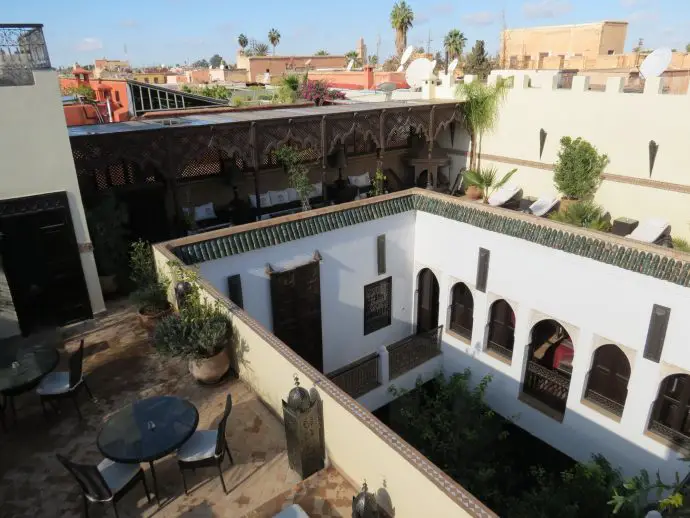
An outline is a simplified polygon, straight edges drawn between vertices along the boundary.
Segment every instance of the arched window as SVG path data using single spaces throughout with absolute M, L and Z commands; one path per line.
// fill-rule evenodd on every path
M 615 415 L 622 416 L 627 396 L 627 388 L 631 370 L 629 361 L 625 354 L 614 344 L 600 346 L 595 352 L 585 392 L 585 398 Z
M 512 359 L 512 355 L 514 343 L 515 315 L 510 305 L 504 300 L 499 300 L 494 302 L 491 308 L 487 349 L 496 353 L 508 359 Z
M 658 396 L 655 402 L 649 429 L 679 445 L 686 447 L 690 446 L 690 376 L 683 374 L 677 374 L 665 378 L 660 385 Z
M 452 331 L 465 338 L 471 340 L 472 329 L 473 325 L 473 299 L 470 289 L 463 283 L 458 283 L 453 287 L 452 294 L 450 320 L 449 326 Z
M 438 327 L 439 301 L 439 284 L 431 269 L 425 268 L 418 275 L 417 298 L 417 334 L 422 333 Z

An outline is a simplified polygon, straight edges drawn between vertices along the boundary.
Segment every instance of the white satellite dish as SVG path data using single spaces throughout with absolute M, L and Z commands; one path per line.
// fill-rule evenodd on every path
M 403 72 L 404 70 L 404 66 L 402 65 L 400 65 L 396 71 L 397 72 Z
M 659 48 L 648 55 L 640 66 L 640 74 L 645 78 L 659 77 L 668 67 L 672 59 L 672 50 L 668 48 Z
M 309 59 L 305 62 L 305 66 L 309 66 L 312 62 L 312 59 Z
M 437 62 L 437 60 L 433 60 L 429 68 L 429 73 L 431 74 L 435 70 Z
M 448 67 L 448 75 L 453 74 L 453 73 L 457 67 L 458 63 L 458 59 L 456 58 L 452 60 Z
M 414 51 L 414 46 L 411 45 L 406 48 L 401 57 L 400 62 L 401 66 L 404 66 L 406 62 L 410 59 L 411 56 Z
M 406 81 L 411 88 L 418 88 L 423 85 L 424 81 L 428 79 L 431 71 L 433 71 L 432 62 L 426 58 L 419 58 L 412 62 L 407 68 L 405 75 Z
M 351 71 L 354 65 L 354 60 L 350 60 L 348 64 L 346 69 L 347 71 Z

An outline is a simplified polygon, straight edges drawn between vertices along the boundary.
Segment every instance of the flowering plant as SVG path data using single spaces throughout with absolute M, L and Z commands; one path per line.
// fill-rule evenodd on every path
M 343 92 L 329 88 L 329 84 L 323 80 L 306 80 L 301 85 L 299 91 L 299 96 L 304 99 L 314 102 L 318 107 L 329 101 L 345 99 L 345 95 Z

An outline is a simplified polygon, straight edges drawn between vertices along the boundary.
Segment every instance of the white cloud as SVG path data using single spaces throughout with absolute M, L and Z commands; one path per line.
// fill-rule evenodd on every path
M 554 18 L 564 14 L 569 13 L 572 9 L 572 4 L 566 0 L 540 0 L 533 2 L 526 2 L 523 6 L 523 14 L 528 18 Z
M 91 37 L 86 37 L 81 40 L 76 44 L 75 49 L 78 51 L 93 51 L 102 49 L 103 47 L 102 41 L 99 39 Z
M 499 17 L 499 13 L 488 11 L 483 11 L 481 12 L 469 13 L 462 16 L 462 20 L 464 24 L 470 25 L 481 26 L 491 25 L 497 21 Z

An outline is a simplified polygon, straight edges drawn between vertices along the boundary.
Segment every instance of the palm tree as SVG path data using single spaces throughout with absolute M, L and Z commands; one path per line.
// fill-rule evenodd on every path
M 504 81 L 499 80 L 495 85 L 485 85 L 477 81 L 458 85 L 456 95 L 464 97 L 464 101 L 462 109 L 465 125 L 470 134 L 471 145 L 469 169 L 477 171 L 481 165 L 481 147 L 483 133 L 492 129 L 497 123 L 499 108 L 505 98 L 508 88 Z
M 494 192 L 498 189 L 504 186 L 518 169 L 513 169 L 507 173 L 499 180 L 497 180 L 498 170 L 494 167 L 490 168 L 476 170 L 470 169 L 464 173 L 464 178 L 467 185 L 476 187 L 480 189 L 482 193 L 483 201 L 486 203 Z
M 273 55 L 275 55 L 275 49 L 278 44 L 279 44 L 281 36 L 279 32 L 275 29 L 273 28 L 269 31 L 268 35 L 268 39 L 273 48 Z
M 361 66 L 361 61 L 358 54 L 356 50 L 351 50 L 345 54 L 346 60 L 346 65 L 348 64 L 351 59 L 354 63 L 354 66 L 357 67 Z
M 448 63 L 455 58 L 460 58 L 467 40 L 462 32 L 456 29 L 451 29 L 444 39 L 444 47 L 446 54 L 446 67 Z
M 407 45 L 407 32 L 413 25 L 414 17 L 414 13 L 409 5 L 403 0 L 395 3 L 390 14 L 391 27 L 396 31 L 396 48 L 398 55 L 401 55 L 404 51 Z
M 245 34 L 240 34 L 238 38 L 238 43 L 243 51 L 247 46 L 249 44 L 249 40 Z

